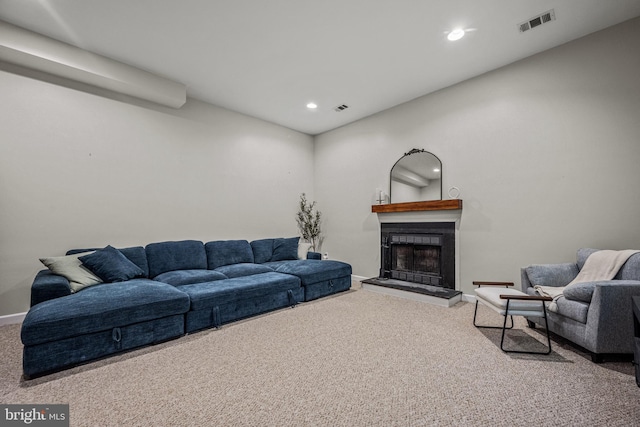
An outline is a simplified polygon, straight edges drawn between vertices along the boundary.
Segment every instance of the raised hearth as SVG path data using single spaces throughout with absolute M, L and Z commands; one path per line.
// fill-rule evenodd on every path
M 426 302 L 439 306 L 450 307 L 462 300 L 462 292 L 437 286 L 419 284 L 392 279 L 371 278 L 361 282 L 364 289 L 399 297 Z

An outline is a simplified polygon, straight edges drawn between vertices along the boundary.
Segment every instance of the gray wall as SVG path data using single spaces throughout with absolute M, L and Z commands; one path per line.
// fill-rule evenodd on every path
M 123 102 L 14 73 L 0 70 L 0 316 L 28 310 L 31 281 L 41 268 L 38 257 L 63 255 L 68 248 L 111 245 L 122 247 L 166 240 L 196 239 L 204 241 L 218 239 L 248 239 L 297 235 L 295 216 L 300 192 L 313 196 L 313 137 L 190 99 L 179 111 L 130 100 Z
M 379 272 L 378 217 L 369 210 L 377 188 L 388 188 L 388 172 L 397 159 L 411 148 L 425 148 L 443 160 L 443 189 L 459 186 L 464 205 L 460 221 L 460 274 L 463 291 L 472 293 L 472 280 L 519 280 L 519 267 L 532 263 L 572 261 L 581 245 L 615 249 L 640 248 L 640 197 L 636 194 L 640 176 L 640 86 L 636 77 L 640 74 L 640 19 L 633 20 L 314 138 L 299 133 L 190 99 L 182 109 L 176 110 L 79 91 L 70 83 L 55 84 L 0 70 L 0 316 L 27 311 L 30 283 L 41 266 L 38 257 L 61 255 L 70 247 L 141 245 L 160 240 L 257 238 L 297 234 L 294 217 L 300 192 L 316 200 L 325 217 L 326 238 L 322 247 L 332 258 L 352 262 L 355 275 L 374 276 Z
M 354 274 L 368 277 L 377 276 L 379 264 L 379 221 L 369 208 L 376 188 L 388 188 L 388 173 L 395 161 L 412 148 L 426 149 L 442 159 L 444 198 L 451 186 L 459 186 L 464 204 L 460 221 L 460 282 L 465 293 L 473 293 L 472 280 L 506 280 L 519 282 L 519 268 L 531 263 L 574 262 L 576 249 L 584 246 L 615 249 L 640 248 L 640 198 L 637 193 L 640 182 L 640 19 L 635 19 L 529 58 L 316 137 L 315 150 L 316 198 L 327 219 L 324 249 L 333 257 L 353 263 Z

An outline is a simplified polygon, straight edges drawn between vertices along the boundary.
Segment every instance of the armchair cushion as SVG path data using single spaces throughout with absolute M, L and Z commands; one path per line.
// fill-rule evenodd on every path
M 578 267 L 575 263 L 563 263 L 561 264 L 555 264 L 533 265 L 525 268 L 527 275 L 532 286 L 547 286 L 558 287 L 565 286 L 575 278 L 579 272 Z

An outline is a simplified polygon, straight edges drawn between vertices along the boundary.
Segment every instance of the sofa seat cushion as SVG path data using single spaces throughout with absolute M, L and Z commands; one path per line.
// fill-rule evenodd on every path
M 556 313 L 574 320 L 581 323 L 586 324 L 589 304 L 584 302 L 566 299 L 561 297 L 556 300 L 557 308 Z
M 239 277 L 270 272 L 273 272 L 274 270 L 267 266 L 261 264 L 245 263 L 238 263 L 240 264 L 227 265 L 219 267 L 214 270 L 221 273 L 229 278 Z
M 291 274 L 300 278 L 303 286 L 328 280 L 351 275 L 351 265 L 340 261 L 328 260 L 301 259 L 299 260 L 289 261 L 269 262 L 264 265 L 272 268 L 279 273 Z
M 205 269 L 194 269 L 190 270 L 181 270 L 171 271 L 160 274 L 154 278 L 154 280 L 176 286 L 186 285 L 190 284 L 217 281 L 215 280 L 223 280 L 227 278 L 224 274 L 219 272 Z
M 587 304 L 591 302 L 596 283 L 602 283 L 600 282 L 586 282 L 584 283 L 578 283 L 570 286 L 564 289 L 563 292 L 564 297 L 568 299 L 583 302 Z
M 187 312 L 189 308 L 189 296 L 170 285 L 145 279 L 135 279 L 129 281 L 110 284 L 96 285 L 71 295 L 43 302 L 33 307 L 27 314 L 22 325 L 21 337 L 24 345 L 33 345 L 101 331 Z
M 205 244 L 206 255 L 207 255 L 208 268 L 212 270 L 222 266 L 231 265 L 241 263 L 254 263 L 254 258 L 253 253 L 249 242 L 245 240 L 228 240 L 226 241 L 212 241 Z
M 272 272 L 253 275 L 211 282 L 180 286 L 179 289 L 190 297 L 192 311 L 206 309 L 240 300 L 258 298 L 270 294 L 285 292 L 290 289 L 295 289 L 300 288 L 300 280 L 296 277 Z
M 303 286 L 351 275 L 352 269 L 350 265 L 343 262 L 332 260 L 310 260 L 295 260 L 274 262 L 270 262 L 263 264 L 269 267 L 280 273 L 290 274 L 299 277 Z

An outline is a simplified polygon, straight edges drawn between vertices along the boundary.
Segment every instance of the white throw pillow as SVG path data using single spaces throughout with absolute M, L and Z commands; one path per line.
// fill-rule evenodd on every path
M 298 247 L 298 259 L 307 259 L 307 254 L 309 251 L 311 247 L 311 243 L 301 242 L 299 242 Z
M 55 274 L 61 275 L 69 280 L 71 291 L 76 292 L 86 287 L 94 285 L 103 281 L 88 269 L 82 265 L 82 263 L 78 258 L 81 256 L 93 253 L 93 251 L 66 256 L 42 258 L 40 260 L 47 268 Z

